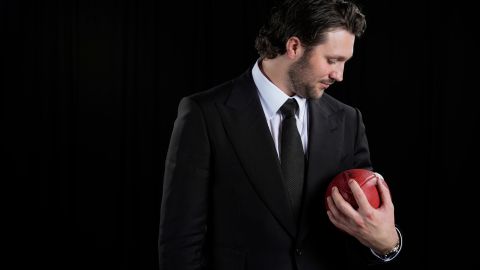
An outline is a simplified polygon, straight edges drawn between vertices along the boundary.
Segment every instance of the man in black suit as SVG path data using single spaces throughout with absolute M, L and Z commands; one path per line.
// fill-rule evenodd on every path
M 354 4 L 338 0 L 289 0 L 279 7 L 259 33 L 255 44 L 260 57 L 253 67 L 239 77 L 209 90 L 184 98 L 180 103 L 166 160 L 159 237 L 160 269 L 273 269 L 277 270 L 340 269 L 349 265 L 359 268 L 364 264 L 391 261 L 401 249 L 401 234 L 395 227 L 393 204 L 388 190 L 383 180 L 377 183 L 383 204 L 377 209 L 372 208 L 357 183 L 353 180 L 350 185 L 359 206 L 357 210 L 345 201 L 336 189 L 328 200 L 329 212 L 325 211 L 324 194 L 329 181 L 341 171 L 353 168 L 372 169 L 366 135 L 360 111 L 338 101 L 324 92 L 332 83 L 342 81 L 345 62 L 352 57 L 355 38 L 363 33 L 366 25 L 364 16 Z

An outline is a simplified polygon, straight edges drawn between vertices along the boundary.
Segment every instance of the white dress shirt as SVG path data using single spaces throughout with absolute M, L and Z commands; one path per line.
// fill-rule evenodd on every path
M 282 105 L 291 97 L 286 94 L 275 85 L 264 75 L 260 69 L 257 60 L 252 70 L 252 74 L 254 82 L 257 88 L 261 104 L 277 151 L 278 156 L 280 156 L 280 145 L 279 138 L 283 117 L 279 110 Z M 308 145 L 308 111 L 306 99 L 296 95 L 292 97 L 295 98 L 299 106 L 299 109 L 295 115 L 297 126 L 302 142 L 304 153 L 306 153 Z

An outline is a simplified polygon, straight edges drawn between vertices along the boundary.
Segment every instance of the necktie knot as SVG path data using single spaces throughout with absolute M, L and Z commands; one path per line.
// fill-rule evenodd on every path
M 293 98 L 289 98 L 280 108 L 280 111 L 282 115 L 286 118 L 287 118 L 295 116 L 295 113 L 298 109 L 298 105 L 297 101 Z

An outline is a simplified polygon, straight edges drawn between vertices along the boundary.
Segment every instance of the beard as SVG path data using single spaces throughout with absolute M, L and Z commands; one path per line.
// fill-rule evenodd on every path
M 309 84 L 310 81 L 314 81 L 308 79 L 310 73 L 309 70 L 309 53 L 307 50 L 298 61 L 292 64 L 292 65 L 288 71 L 288 75 L 292 92 L 304 98 L 311 99 L 320 99 L 324 92 L 324 89 L 316 89 L 315 84 Z

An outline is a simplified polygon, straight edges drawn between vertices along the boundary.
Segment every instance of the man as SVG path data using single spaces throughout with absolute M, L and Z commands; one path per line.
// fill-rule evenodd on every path
M 397 255 L 401 247 L 401 236 L 395 227 L 393 206 L 389 192 L 382 180 L 377 183 L 382 197 L 382 206 L 376 210 L 372 208 L 357 183 L 352 181 L 350 186 L 360 207 L 356 210 L 345 201 L 336 189 L 328 200 L 329 211 L 325 213 L 324 194 L 329 181 L 341 171 L 352 168 L 372 169 L 364 126 L 360 111 L 336 100 L 323 92 L 334 82 L 342 81 L 345 62 L 352 57 L 355 37 L 361 35 L 366 25 L 364 16 L 354 4 L 337 0 L 293 0 L 281 5 L 258 35 L 255 45 L 261 57 L 252 68 L 238 78 L 206 91 L 181 99 L 166 161 L 159 236 L 160 269 L 273 269 L 277 270 L 306 269 L 341 269 L 349 264 L 358 267 L 364 264 L 389 261 Z

